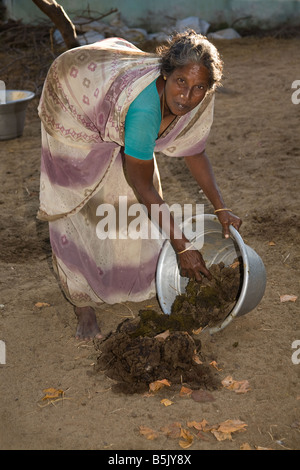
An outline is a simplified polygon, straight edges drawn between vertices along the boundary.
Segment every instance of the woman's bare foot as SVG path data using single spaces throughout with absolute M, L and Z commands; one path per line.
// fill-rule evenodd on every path
M 94 309 L 91 307 L 75 307 L 75 313 L 78 319 L 78 323 L 76 333 L 76 339 L 89 340 L 95 338 L 101 339 L 103 337 L 98 326 Z

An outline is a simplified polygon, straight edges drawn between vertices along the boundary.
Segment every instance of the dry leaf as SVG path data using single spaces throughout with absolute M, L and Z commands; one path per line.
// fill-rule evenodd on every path
M 175 402 L 170 401 L 172 400 L 167 399 L 163 399 L 159 402 L 161 403 L 165 405 L 165 406 L 169 406 L 173 404 Z
M 199 431 L 204 431 L 208 423 L 205 419 L 200 422 L 193 421 L 189 422 L 187 422 L 187 425 L 189 428 L 192 427 Z
M 268 448 L 259 446 L 256 446 L 256 450 L 274 450 L 272 448 Z
M 200 365 L 204 363 L 202 362 L 197 354 L 196 353 L 193 357 L 193 361 L 197 364 Z
M 185 440 L 179 440 L 179 444 L 183 449 L 187 449 L 188 448 L 193 444 L 193 440 L 189 441 Z
M 210 402 L 215 401 L 215 399 L 212 394 L 204 390 L 198 389 L 200 390 L 194 390 L 191 395 L 191 397 L 194 401 L 202 403 L 206 402 Z
M 180 437 L 183 439 L 179 440 L 179 444 L 182 448 L 186 449 L 190 447 L 192 445 L 194 438 L 194 437 L 188 430 L 181 428 L 181 430 Z
M 208 441 L 209 439 L 204 435 L 202 431 L 198 431 L 196 434 L 197 438 L 202 439 L 200 440 Z
M 211 429 L 211 433 L 215 436 L 218 441 L 231 440 L 232 440 L 232 433 L 237 432 L 245 431 L 245 426 L 246 428 L 247 424 L 239 420 L 226 420 L 225 422 L 219 423 L 221 424 L 215 426 Z
M 232 390 L 239 394 L 246 393 L 251 390 L 250 389 L 249 381 L 245 380 L 241 381 L 237 381 L 232 378 L 232 376 L 227 376 L 226 378 L 221 381 L 222 385 L 229 390 Z
M 231 440 L 232 440 L 232 436 L 231 433 L 226 433 L 220 432 L 216 430 L 212 430 L 211 433 L 215 436 L 218 441 Z
M 222 371 L 222 369 L 218 367 L 217 363 L 216 361 L 212 361 L 211 360 L 210 365 L 216 369 L 218 371 Z
M 274 246 L 277 244 L 273 241 L 271 241 L 267 244 L 270 246 Z
M 181 423 L 179 422 L 175 422 L 161 428 L 161 432 L 168 437 L 173 438 L 179 438 L 181 434 Z
M 296 301 L 298 297 L 294 295 L 290 295 L 286 294 L 287 295 L 281 295 L 280 297 L 280 301 L 283 302 L 287 302 L 289 301 L 296 302 Z
M 244 380 L 242 381 L 236 382 L 236 388 L 234 389 L 235 393 L 239 394 L 243 394 L 249 392 L 251 390 L 250 387 L 248 380 Z
M 154 440 L 159 437 L 159 434 L 155 431 L 147 426 L 141 425 L 140 427 L 139 425 L 139 430 L 140 434 L 144 436 L 146 439 L 150 440 Z
M 240 450 L 252 450 L 250 445 L 248 443 L 244 443 L 240 445 Z
M 218 425 L 209 425 L 208 423 L 206 424 L 205 425 L 203 429 L 204 432 L 212 432 L 212 431 L 217 429 Z
M 230 266 L 230 268 L 236 269 L 235 268 L 239 267 L 240 263 L 239 261 L 237 261 L 233 262 Z
M 149 389 L 150 391 L 155 393 L 156 392 L 165 386 L 169 386 L 172 384 L 166 379 L 161 379 L 163 380 L 158 380 L 149 384 Z
M 41 302 L 37 302 L 35 305 L 35 307 L 39 308 L 48 307 L 52 306 L 48 303 Z
M 168 330 L 165 331 L 155 336 L 156 340 L 157 339 L 165 340 L 170 334 L 170 331 Z
M 184 396 L 189 396 L 191 395 L 193 390 L 187 387 L 183 386 L 182 386 L 180 391 L 179 396 L 183 397 Z
M 49 389 L 45 389 L 42 391 L 46 394 L 45 395 L 43 398 L 43 400 L 48 400 L 46 399 L 52 400 L 54 399 L 63 397 L 64 393 L 64 391 L 59 389 L 51 388 L 47 388 Z
M 192 330 L 192 332 L 195 336 L 196 335 L 200 334 L 203 329 L 203 327 L 201 327 L 195 330 Z
M 240 431 L 244 431 L 247 426 L 247 424 L 239 420 L 227 420 L 221 423 L 220 423 L 217 430 L 220 432 L 229 432 L 231 433 Z
M 229 388 L 231 389 L 233 388 L 236 381 L 234 380 L 233 380 L 232 376 L 227 376 L 227 377 L 223 379 L 221 383 L 222 383 L 225 388 Z

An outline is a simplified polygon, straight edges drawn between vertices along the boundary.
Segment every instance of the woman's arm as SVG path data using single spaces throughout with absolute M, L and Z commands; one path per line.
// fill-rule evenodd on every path
M 191 173 L 217 212 L 216 213 L 223 228 L 224 235 L 227 239 L 230 235 L 229 226 L 233 225 L 238 231 L 242 223 L 241 219 L 233 214 L 232 212 L 226 210 L 218 211 L 216 210 L 226 208 L 223 198 L 216 182 L 211 164 L 205 152 L 202 152 L 201 154 L 185 157 L 185 162 Z
M 153 160 L 140 160 L 125 154 L 125 174 L 128 182 L 133 189 L 139 202 L 147 208 L 149 216 L 152 220 L 159 224 L 162 230 L 168 234 L 172 245 L 179 258 L 181 270 L 181 275 L 193 278 L 199 281 L 202 279 L 200 272 L 209 278 L 212 278 L 205 265 L 202 255 L 196 250 L 188 250 L 181 254 L 178 254 L 189 246 L 189 241 L 184 235 L 175 222 L 165 203 L 158 193 L 153 184 L 154 163 Z M 159 220 L 153 220 L 157 212 L 150 209 L 156 204 L 162 209 L 159 212 Z

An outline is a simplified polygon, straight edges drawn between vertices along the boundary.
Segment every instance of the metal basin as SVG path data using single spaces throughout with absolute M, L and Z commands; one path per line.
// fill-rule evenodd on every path
M 217 264 L 223 262 L 227 266 L 231 264 L 235 258 L 241 257 L 243 265 L 242 288 L 238 299 L 233 309 L 221 324 L 209 329 L 211 334 L 221 330 L 225 327 L 236 317 L 244 315 L 254 309 L 259 303 L 264 295 L 266 284 L 266 273 L 264 265 L 261 259 L 253 249 L 246 245 L 238 231 L 232 225 L 230 228 L 231 238 L 225 239 L 222 233 L 222 227 L 215 215 L 206 214 L 193 216 L 182 224 L 182 229 L 185 234 L 194 244 L 196 248 L 200 249 L 202 255 L 208 268 L 213 264 Z M 162 249 L 157 266 L 156 280 L 156 284 L 158 299 L 163 312 L 170 315 L 172 305 L 177 295 L 185 292 L 185 289 L 189 279 L 181 276 L 179 270 L 175 253 L 169 241 L 166 241 Z M 204 219 L 203 230 L 195 235 L 195 225 L 200 216 Z
M 35 95 L 33 92 L 22 90 L 6 90 L 6 96 L 5 103 L 0 103 L 0 140 L 6 140 L 15 138 L 21 136 L 23 133 L 25 121 L 26 111 L 27 106 L 29 101 L 33 99 Z

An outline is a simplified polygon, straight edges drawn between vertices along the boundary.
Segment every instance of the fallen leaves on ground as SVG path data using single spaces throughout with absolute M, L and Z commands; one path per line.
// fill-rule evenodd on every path
M 239 420 L 227 420 L 215 426 L 214 426 L 210 429 L 211 433 L 215 436 L 218 441 L 231 440 L 232 440 L 232 434 L 235 432 L 242 432 L 246 430 L 245 428 L 247 424 Z
M 153 429 L 146 426 L 141 425 L 140 427 L 139 425 L 139 430 L 140 434 L 146 438 L 146 439 L 150 440 L 154 440 L 159 437 L 159 433 L 153 430 Z
M 35 307 L 40 308 L 46 307 L 50 307 L 51 305 L 49 303 L 43 302 L 37 302 L 35 305 Z
M 194 438 L 194 437 L 187 429 L 181 428 L 181 432 L 180 435 L 181 439 L 179 440 L 179 444 L 183 449 L 187 449 L 188 448 L 193 444 Z
M 243 442 L 240 446 L 240 450 L 252 450 L 250 445 L 246 442 L 244 444 Z
M 221 367 L 220 369 L 216 361 L 214 360 L 210 362 L 210 365 L 216 369 L 218 371 L 222 371 Z
M 180 390 L 179 395 L 181 397 L 187 397 L 191 395 L 193 391 L 192 389 L 188 387 L 182 386 Z
M 170 387 L 171 383 L 166 379 L 161 379 L 163 380 L 157 380 L 149 384 L 149 392 L 155 393 L 162 388 L 166 386 Z
M 207 435 L 212 434 L 218 441 L 231 440 L 233 439 L 232 434 L 246 431 L 247 424 L 239 420 L 231 420 L 229 419 L 223 422 L 211 426 L 204 418 L 202 421 L 188 421 L 185 426 L 178 422 L 174 422 L 161 427 L 159 431 L 153 429 L 143 425 L 139 426 L 139 433 L 148 440 L 153 440 L 163 436 L 173 439 L 178 439 L 178 445 L 184 449 L 191 447 L 195 440 L 207 440 L 203 432 Z M 242 445 L 246 451 L 248 444 L 242 444 Z
M 298 297 L 294 295 L 284 294 L 286 295 L 281 295 L 280 298 L 280 302 L 286 302 L 290 301 L 292 302 L 296 302 L 296 301 Z
M 44 389 L 43 390 L 44 395 L 41 400 L 44 404 L 38 404 L 39 407 L 43 408 L 48 406 L 51 405 L 56 406 L 57 402 L 61 402 L 62 405 L 66 400 L 73 400 L 73 398 L 71 397 L 67 397 L 65 396 L 66 392 L 70 389 L 63 390 L 61 389 L 57 389 L 53 387 L 48 388 Z
M 168 406 L 173 405 L 171 404 L 175 403 L 170 400 L 165 398 L 166 399 L 163 399 L 159 402 L 162 404 L 167 407 Z
M 52 400 L 58 398 L 60 398 L 64 396 L 64 391 L 60 389 L 56 389 L 51 387 L 51 388 L 44 389 L 43 391 L 45 394 L 46 395 L 42 398 L 43 402 L 45 400 L 51 399 Z
M 160 431 L 156 431 L 148 427 L 143 425 L 139 426 L 139 433 L 147 439 L 149 440 L 153 440 L 158 438 L 162 435 L 172 439 L 179 439 L 178 443 L 180 447 L 186 449 L 190 447 L 193 443 L 195 436 L 187 429 L 183 427 L 180 422 L 175 422 L 170 424 L 169 424 L 160 428 Z
M 39 404 L 40 407 L 45 407 L 49 405 L 54 405 L 58 402 L 66 400 L 70 400 L 72 398 L 66 398 L 65 395 L 65 391 L 63 390 L 51 387 L 43 390 L 44 395 L 42 398 L 42 402 L 47 402 L 42 405 Z
M 168 424 L 165 426 L 161 427 L 161 432 L 166 436 L 170 438 L 175 439 L 179 438 L 181 434 L 181 423 L 179 422 L 174 422 L 170 424 Z
M 208 423 L 204 418 L 201 422 L 193 421 L 187 422 L 188 429 L 189 428 L 194 428 L 196 432 L 196 437 L 199 439 L 204 440 L 208 440 L 203 433 L 204 430 Z
M 178 439 L 178 444 L 182 449 L 187 449 L 193 445 L 195 439 L 202 440 L 207 440 L 207 436 L 211 434 L 219 441 L 232 440 L 234 433 L 246 431 L 247 424 L 239 420 L 229 420 L 210 426 L 206 420 L 200 421 L 189 421 L 186 426 L 182 425 L 178 421 L 162 427 L 159 432 L 145 426 L 140 426 L 139 429 L 140 434 L 150 441 L 158 438 L 163 435 L 168 438 Z M 186 386 L 182 385 L 179 394 L 180 397 L 190 397 L 197 402 L 202 403 L 215 401 L 215 397 L 209 391 L 201 389 L 194 390 Z M 245 380 L 240 381 L 234 380 L 232 376 L 228 376 L 221 382 L 224 387 L 239 394 L 246 393 L 250 390 L 249 382 Z M 166 379 L 162 379 L 149 384 L 149 392 L 146 396 L 152 396 L 164 387 L 171 387 L 171 382 Z M 167 407 L 175 403 L 167 398 L 162 398 L 159 402 Z M 215 361 L 211 361 L 210 365 L 218 370 L 221 370 Z M 248 444 L 243 444 L 242 449 L 247 450 Z
M 274 449 L 260 446 L 256 446 L 255 449 L 258 450 L 272 450 Z
M 226 389 L 231 390 L 238 394 L 246 393 L 250 390 L 250 386 L 248 380 L 237 381 L 232 378 L 232 376 L 227 376 L 227 377 L 223 379 L 221 383 Z
M 218 424 L 213 425 L 209 425 L 207 421 L 203 420 L 204 421 L 198 422 L 193 421 L 187 423 L 188 427 L 192 427 L 199 431 L 208 432 L 212 433 L 218 441 L 228 440 L 226 439 L 232 440 L 232 433 L 237 432 L 245 431 L 247 424 L 239 420 L 227 420 Z
M 194 421 L 187 422 L 187 426 L 190 428 L 192 428 L 192 427 L 199 431 L 203 431 L 204 429 L 208 424 L 208 423 L 205 419 L 200 422 Z

